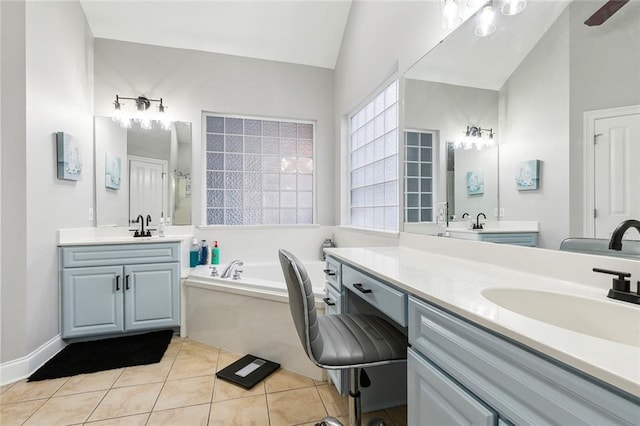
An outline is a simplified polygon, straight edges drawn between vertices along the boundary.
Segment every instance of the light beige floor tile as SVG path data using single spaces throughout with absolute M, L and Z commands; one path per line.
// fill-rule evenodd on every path
M 90 421 L 150 412 L 162 388 L 162 383 L 150 384 L 111 389 L 104 398 L 90 417 Z
M 168 380 L 174 380 L 216 374 L 217 356 L 214 360 L 210 357 L 191 356 L 193 357 L 180 358 L 176 358 L 170 371 L 168 376 Z
M 163 410 L 200 404 L 211 402 L 214 384 L 214 376 L 204 376 L 202 377 L 193 378 L 171 381 L 167 381 L 164 386 L 153 409 L 155 411 Z
M 27 382 L 24 380 L 17 382 L 7 390 L 0 396 L 0 404 L 48 398 L 52 396 L 69 378 L 61 378 L 59 379 L 47 380 L 32 382 Z
M 65 384 L 56 392 L 55 396 L 60 396 L 94 391 L 101 390 L 110 389 L 116 380 L 120 376 L 124 369 L 120 367 L 120 369 L 109 370 L 95 373 L 77 375 L 69 378 Z
M 87 425 L 96 426 L 145 426 L 150 413 L 145 413 L 137 415 L 130 416 L 120 417 L 92 422 L 86 423 Z
M 385 409 L 386 413 L 396 426 L 406 426 L 408 422 L 407 419 L 407 406 L 405 405 L 396 407 L 390 408 Z
M 259 395 L 211 403 L 211 409 L 209 417 L 209 426 L 238 426 L 242 425 L 269 426 L 269 416 L 267 408 L 266 400 L 264 395 Z
M 319 386 L 329 384 L 329 381 L 327 380 L 319 380 L 313 379 L 314 384 L 317 386 Z
M 349 407 L 348 402 L 348 397 L 340 395 L 334 385 L 324 385 L 316 387 L 329 416 L 337 417 L 342 416 L 347 416 Z
M 362 413 L 362 424 L 366 424 L 370 421 L 374 419 L 382 419 L 386 425 L 393 425 L 392 421 L 384 410 L 378 410 L 380 411 L 375 411 L 366 413 Z M 347 420 L 347 425 L 348 423 L 348 418 Z
M 112 387 L 120 387 L 137 385 L 161 382 L 165 381 L 173 364 L 173 360 L 169 359 L 158 363 L 124 368 L 123 372 Z
M 267 377 L 265 381 L 265 387 L 266 393 L 271 393 L 314 386 L 313 380 L 304 376 L 281 369 Z
M 178 353 L 177 358 L 181 358 L 195 356 L 210 358 L 218 360 L 219 349 L 205 344 L 193 341 L 187 340 L 183 344 L 179 352 Z
M 317 421 L 326 416 L 327 414 L 316 388 L 312 387 L 275 393 L 267 394 L 267 402 L 271 426 L 286 426 Z
M 178 353 L 182 346 L 183 342 L 182 340 L 172 340 L 165 351 L 162 360 L 171 359 L 175 359 Z
M 265 393 L 264 382 L 258 383 L 252 388 L 248 390 L 239 386 L 217 378 L 214 386 L 213 401 L 220 401 L 244 397 L 250 396 L 261 395 Z
M 210 406 L 210 404 L 202 404 L 193 406 L 177 408 L 168 410 L 158 411 L 152 412 L 146 426 L 184 425 L 195 426 L 206 426 L 208 421 Z
M 48 426 L 76 424 L 84 422 L 102 399 L 107 391 L 99 391 L 76 394 L 50 398 L 31 416 L 25 424 L 29 426 L 38 425 Z
M 11 383 L 6 385 L 0 386 L 0 395 L 1 395 L 13 385 L 13 383 Z
M 41 400 L 38 400 L 14 403 L 15 404 L 8 404 L 0 406 L 0 425 L 5 426 L 22 425 L 32 414 L 46 402 L 46 398 Z

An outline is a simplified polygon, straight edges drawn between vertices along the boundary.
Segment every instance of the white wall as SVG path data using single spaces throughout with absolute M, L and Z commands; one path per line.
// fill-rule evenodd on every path
M 95 157 L 96 187 L 95 191 L 96 205 L 101 207 L 96 210 L 95 218 L 98 226 L 127 226 L 129 213 L 128 208 L 129 199 L 128 195 L 129 179 L 127 156 L 127 130 L 112 120 L 102 117 L 96 117 L 94 121 L 95 137 Z M 120 190 L 105 187 L 105 156 L 108 153 L 121 159 L 121 179 Z
M 558 249 L 561 241 L 569 235 L 569 124 L 567 119 L 569 111 L 569 14 L 566 9 L 499 91 L 499 127 L 500 142 L 499 167 L 500 207 L 505 209 L 505 220 L 539 221 L 539 247 Z M 521 162 L 534 159 L 541 160 L 540 189 L 532 191 L 517 191 L 515 183 L 516 165 Z
M 2 74 L 3 124 L 2 133 L 3 186 L 2 315 L 2 363 L 26 356 L 59 334 L 59 304 L 57 247 L 56 230 L 61 227 L 89 226 L 88 211 L 93 205 L 93 147 L 92 118 L 93 96 L 93 55 L 92 36 L 79 2 L 2 2 Z M 56 178 L 56 153 L 55 134 L 59 130 L 78 138 L 84 168 L 81 181 L 63 181 Z M 11 101 L 11 115 L 7 116 L 6 102 Z
M 203 190 L 202 182 L 204 161 L 202 142 L 202 111 L 265 117 L 286 118 L 316 121 L 316 142 L 315 165 L 317 224 L 333 225 L 334 198 L 333 189 L 336 184 L 333 159 L 335 143 L 333 137 L 334 122 L 332 113 L 333 99 L 333 71 L 329 69 L 203 52 L 100 39 L 95 40 L 95 115 L 110 115 L 112 103 L 116 94 L 129 97 L 144 95 L 154 98 L 162 97 L 172 119 L 192 122 L 193 141 L 192 182 L 193 224 L 197 226 L 203 224 L 202 212 Z

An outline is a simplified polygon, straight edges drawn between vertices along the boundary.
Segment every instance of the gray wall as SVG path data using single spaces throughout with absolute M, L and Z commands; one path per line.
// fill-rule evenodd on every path
M 569 128 L 567 119 L 569 108 L 569 13 L 566 9 L 524 60 L 499 91 L 500 155 L 499 163 L 500 189 L 500 206 L 505 209 L 505 220 L 538 220 L 540 229 L 539 246 L 545 248 L 558 249 L 561 241 L 569 235 L 569 205 L 568 201 L 569 187 Z M 516 165 L 521 162 L 535 159 L 542 161 L 540 189 L 532 191 L 517 191 L 515 183 Z
M 95 115 L 111 115 L 111 106 L 116 94 L 128 97 L 143 95 L 154 98 L 163 98 L 172 119 L 192 122 L 193 147 L 192 178 L 193 225 L 203 225 L 202 210 L 203 178 L 202 111 L 264 117 L 287 118 L 316 121 L 315 165 L 317 224 L 333 225 L 335 175 L 333 162 L 335 142 L 333 138 L 334 120 L 332 113 L 333 99 L 333 71 L 322 68 L 203 52 L 100 39 L 95 39 Z
M 88 209 L 93 206 L 93 155 L 92 140 L 93 74 L 93 39 L 80 4 L 75 2 L 2 2 L 2 123 L 2 301 L 2 363 L 28 355 L 59 334 L 57 228 L 89 226 Z M 59 130 L 78 138 L 84 167 L 81 181 L 64 181 L 56 179 L 56 148 L 54 134 Z

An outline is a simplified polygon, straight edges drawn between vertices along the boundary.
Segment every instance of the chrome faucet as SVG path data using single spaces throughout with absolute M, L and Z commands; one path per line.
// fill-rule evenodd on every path
M 484 213 L 480 213 L 477 215 L 476 222 L 473 226 L 473 229 L 479 230 L 483 229 L 483 223 L 482 225 L 479 221 L 481 215 L 486 221 L 486 216 Z
M 240 260 L 234 260 L 227 265 L 220 277 L 223 278 L 228 278 L 238 270 L 236 269 L 242 266 L 243 266 L 243 262 Z
M 625 233 L 629 228 L 634 227 L 640 232 L 640 221 L 632 219 L 623 221 L 619 224 L 613 232 L 609 244 L 609 249 L 611 250 L 622 251 L 622 238 Z

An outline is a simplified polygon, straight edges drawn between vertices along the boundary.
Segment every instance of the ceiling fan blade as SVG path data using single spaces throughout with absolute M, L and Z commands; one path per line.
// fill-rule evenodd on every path
M 584 22 L 585 25 L 590 26 L 597 26 L 602 24 L 614 14 L 623 6 L 630 0 L 609 0 L 590 17 Z

